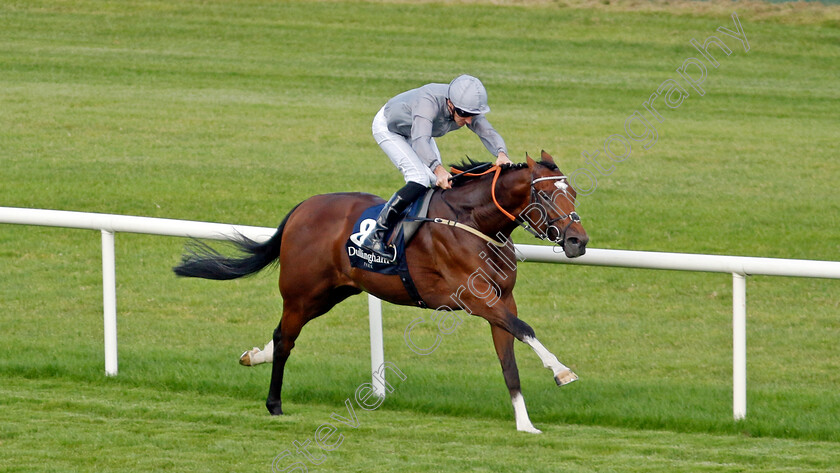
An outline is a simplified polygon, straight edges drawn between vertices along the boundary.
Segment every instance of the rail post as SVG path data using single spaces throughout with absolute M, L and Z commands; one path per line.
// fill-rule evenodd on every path
M 747 406 L 746 385 L 746 274 L 733 273 L 733 390 L 733 414 L 735 421 L 745 419 Z
M 115 251 L 114 233 L 106 230 L 101 230 L 102 240 L 103 298 L 104 326 L 105 370 L 106 376 L 117 376 L 118 370 L 116 299 Z
M 371 356 L 372 386 L 375 394 L 382 398 L 386 395 L 384 380 L 385 374 L 383 369 L 380 377 L 375 375 L 384 364 L 384 350 L 382 320 L 382 305 L 380 299 L 370 294 L 368 295 Z

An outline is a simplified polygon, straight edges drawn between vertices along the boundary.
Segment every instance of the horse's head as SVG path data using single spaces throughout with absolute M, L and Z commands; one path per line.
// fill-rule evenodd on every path
M 548 153 L 542 150 L 541 161 L 537 162 L 526 154 L 527 163 L 531 174 L 531 202 L 520 215 L 536 233 L 539 237 L 558 244 L 562 247 L 567 257 L 572 258 L 584 255 L 589 238 L 581 223 L 580 216 L 575 212 L 576 190 L 569 184 L 568 179 L 558 168 L 553 159 Z

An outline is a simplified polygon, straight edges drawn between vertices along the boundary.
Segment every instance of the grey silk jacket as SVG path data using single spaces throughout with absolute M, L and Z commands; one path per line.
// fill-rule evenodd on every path
M 432 83 L 397 95 L 385 104 L 384 113 L 390 131 L 406 137 L 417 154 L 430 169 L 434 169 L 440 163 L 431 146 L 431 139 L 460 128 L 456 123 L 446 104 L 449 84 Z M 477 115 L 467 127 L 477 134 L 484 145 L 493 156 L 497 156 L 500 152 L 507 152 L 504 140 L 483 115 Z

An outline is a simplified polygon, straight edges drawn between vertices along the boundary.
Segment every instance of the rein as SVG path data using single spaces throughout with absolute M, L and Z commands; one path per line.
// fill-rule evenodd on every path
M 499 203 L 496 197 L 495 190 L 497 181 L 502 169 L 501 166 L 494 165 L 484 172 L 479 173 L 469 172 L 472 170 L 462 171 L 453 168 L 451 171 L 458 176 L 475 177 L 486 175 L 491 173 L 495 173 L 491 187 L 491 193 L 492 201 L 503 214 L 513 221 L 517 221 L 517 218 L 505 210 Z M 483 168 L 483 164 L 472 169 Z

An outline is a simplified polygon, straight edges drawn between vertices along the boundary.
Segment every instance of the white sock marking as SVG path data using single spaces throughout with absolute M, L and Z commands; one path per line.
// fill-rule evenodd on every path
M 532 433 L 540 433 L 542 432 L 534 427 L 529 418 L 523 397 L 520 392 L 518 392 L 512 396 L 511 401 L 513 406 L 515 417 L 517 430 Z
M 555 376 L 556 374 L 570 369 L 560 362 L 557 357 L 545 348 L 536 338 L 530 337 L 524 337 L 523 341 L 527 344 L 532 347 L 542 361 L 545 368 L 551 369 Z
M 251 354 L 251 366 L 253 366 L 264 363 L 273 363 L 274 344 L 272 339 L 265 346 L 262 350 Z

